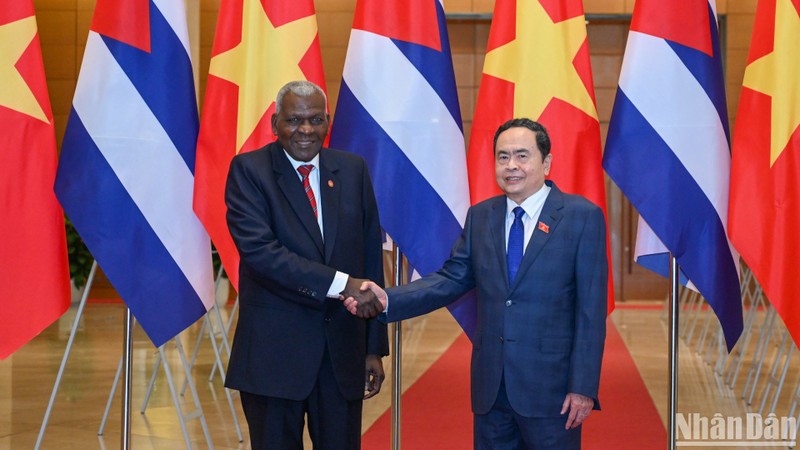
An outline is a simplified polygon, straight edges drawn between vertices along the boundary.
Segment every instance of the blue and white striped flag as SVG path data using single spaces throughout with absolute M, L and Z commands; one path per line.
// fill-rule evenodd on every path
M 214 302 L 209 238 L 192 210 L 193 177 L 198 120 L 184 4 L 169 0 L 120 0 L 99 3 L 93 18 L 61 153 L 56 183 L 56 193 L 65 210 L 104 272 L 155 345 L 160 346 L 204 315 Z
M 669 252 L 677 258 L 684 280 L 688 279 L 706 299 L 720 320 L 729 349 L 734 346 L 743 329 L 738 265 L 740 257 L 728 240 L 726 230 L 731 156 L 724 82 L 714 0 L 639 0 L 635 6 L 616 98 L 609 128 L 603 163 L 607 172 L 641 214 L 636 254 L 638 263 L 665 276 L 669 269 Z
M 440 0 L 358 0 L 331 135 L 331 147 L 357 152 L 367 160 L 374 186 L 383 228 L 398 245 L 417 272 L 422 275 L 438 270 L 448 257 L 453 244 L 462 230 L 469 203 L 469 193 L 463 131 L 443 6 Z M 476 314 L 474 296 L 469 295 L 449 307 L 452 313 L 470 337 L 474 330 Z

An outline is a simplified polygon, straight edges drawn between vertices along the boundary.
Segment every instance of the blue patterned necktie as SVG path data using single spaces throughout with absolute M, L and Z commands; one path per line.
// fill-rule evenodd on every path
M 515 217 L 514 221 L 511 226 L 508 238 L 507 255 L 507 262 L 509 285 L 513 284 L 515 277 L 517 273 L 523 257 L 524 241 L 524 225 L 522 221 L 522 217 L 525 212 L 522 208 L 518 206 L 513 209 Z

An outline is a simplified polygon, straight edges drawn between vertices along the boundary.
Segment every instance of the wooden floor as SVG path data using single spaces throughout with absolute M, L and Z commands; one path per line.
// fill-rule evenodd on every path
M 123 307 L 119 304 L 89 304 L 85 311 L 42 444 L 43 449 L 120 448 L 120 407 L 118 397 L 114 402 L 103 437 L 97 434 L 122 350 Z M 33 449 L 76 312 L 74 306 L 64 317 L 8 359 L 0 362 L 0 449 Z M 715 415 L 743 417 L 749 412 L 758 412 L 767 376 L 762 375 L 757 383 L 752 407 L 748 406 L 741 396 L 758 338 L 756 332 L 747 347 L 735 389 L 728 388 L 725 378 L 727 371 L 717 376 L 713 366 L 716 357 L 715 322 L 711 321 L 706 346 L 713 351 L 696 352 L 708 312 L 684 313 L 683 330 L 691 330 L 695 314 L 699 318 L 690 341 L 681 341 L 678 412 L 699 414 L 710 418 Z M 164 373 L 160 371 L 145 414 L 139 413 L 156 360 L 157 353 L 140 329 L 134 333 L 132 441 L 135 450 L 185 448 L 184 440 Z M 655 303 L 624 303 L 614 312 L 611 319 L 621 334 L 642 376 L 662 419 L 666 425 L 668 383 L 667 336 L 668 330 L 662 307 Z M 233 400 L 246 442 L 238 443 L 231 413 L 218 374 L 211 383 L 208 379 L 214 361 L 210 339 L 204 339 L 192 373 L 214 446 L 218 449 L 248 449 L 247 431 L 237 396 Z M 403 386 L 410 386 L 459 335 L 460 330 L 446 310 L 403 323 Z M 369 427 L 390 405 L 391 379 L 387 379 L 382 394 L 365 403 L 363 429 Z M 778 416 L 786 415 L 796 386 L 800 364 L 793 361 L 788 367 L 786 386 L 778 398 L 776 410 Z M 183 371 L 175 343 L 168 345 L 166 353 L 177 384 L 183 383 Z M 190 420 L 187 427 L 194 448 L 207 448 L 199 420 Z M 764 369 L 767 373 L 776 359 L 782 333 L 772 332 Z M 201 328 L 198 323 L 179 338 L 190 357 Z M 180 400 L 187 410 L 192 408 L 191 394 L 188 390 Z M 391 360 L 384 361 L 387 373 L 392 373 Z M 757 312 L 756 324 L 764 320 L 764 312 Z M 223 312 L 225 320 L 230 311 L 227 307 Z M 775 373 L 780 377 L 782 365 Z

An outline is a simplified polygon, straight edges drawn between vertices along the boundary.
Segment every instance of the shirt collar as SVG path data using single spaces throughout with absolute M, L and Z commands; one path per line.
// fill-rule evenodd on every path
M 540 209 L 551 189 L 547 184 L 544 184 L 538 191 L 527 198 L 520 204 L 518 204 L 506 196 L 507 210 L 507 214 L 513 214 L 513 209 L 518 206 L 522 207 L 526 214 L 530 217 L 534 217 L 534 214 Z
M 319 169 L 319 153 L 310 161 L 306 162 L 302 161 L 298 161 L 292 158 L 288 152 L 284 148 L 283 150 L 294 169 L 297 170 L 297 168 L 303 165 L 311 164 L 317 169 Z

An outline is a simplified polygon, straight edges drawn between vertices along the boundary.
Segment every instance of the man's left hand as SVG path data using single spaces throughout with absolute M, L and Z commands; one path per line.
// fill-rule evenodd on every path
M 365 392 L 364 399 L 368 399 L 379 393 L 383 382 L 385 378 L 384 368 L 383 370 L 381 356 L 369 354 L 366 358 L 365 387 Z
M 566 429 L 578 428 L 588 417 L 592 410 L 595 401 L 591 398 L 577 393 L 568 393 L 563 403 L 561 414 L 563 415 L 569 411 L 569 415 L 566 424 Z

